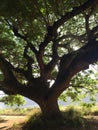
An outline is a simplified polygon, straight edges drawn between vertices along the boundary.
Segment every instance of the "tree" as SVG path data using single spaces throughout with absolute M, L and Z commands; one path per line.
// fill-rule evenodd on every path
M 40 107 L 44 116 L 56 117 L 56 116 L 60 115 L 60 111 L 57 102 L 58 98 L 62 92 L 68 88 L 70 84 L 71 79 L 79 72 L 88 68 L 90 64 L 97 62 L 98 58 L 98 11 L 97 7 L 98 3 L 97 0 L 79 0 L 75 1 L 69 0 L 39 0 L 35 1 L 17 0 L 10 1 L 6 0 L 1 0 L 0 7 L 0 33 L 1 31 L 0 38 L 0 68 L 2 77 L 0 83 L 0 89 L 4 91 L 5 93 L 10 94 L 19 94 L 29 98 L 37 103 Z M 55 81 L 52 85 L 50 82 L 54 80 Z
M 17 94 L 18 95 L 7 95 L 1 98 L 0 101 L 1 102 L 2 102 L 9 106 L 13 106 L 16 105 L 18 107 L 25 104 L 25 101 L 23 97 Z

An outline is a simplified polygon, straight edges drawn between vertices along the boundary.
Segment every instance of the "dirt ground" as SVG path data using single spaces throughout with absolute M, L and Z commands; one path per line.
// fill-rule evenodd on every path
M 21 130 L 21 128 L 20 128 L 23 123 L 25 122 L 26 118 L 25 116 L 0 116 L 0 130 Z M 18 125 L 19 124 L 21 125 Z
M 23 124 L 23 122 L 24 124 L 26 120 L 26 116 L 0 116 L 0 130 L 22 130 L 21 127 Z M 88 121 L 86 125 L 86 128 L 66 128 L 68 129 L 64 128 L 64 127 L 59 129 L 59 128 L 56 130 L 98 130 L 98 116 L 95 116 L 88 118 Z

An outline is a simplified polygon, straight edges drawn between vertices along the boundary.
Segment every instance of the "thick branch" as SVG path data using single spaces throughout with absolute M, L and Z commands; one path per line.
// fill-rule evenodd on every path
M 60 19 L 55 22 L 54 22 L 53 26 L 49 26 L 47 30 L 47 35 L 45 37 L 44 42 L 42 42 L 40 46 L 40 50 L 43 50 L 44 52 L 44 49 L 47 45 L 55 36 L 56 34 L 57 36 L 57 29 L 67 21 L 73 17 L 81 13 L 85 10 L 89 8 L 91 5 L 92 7 L 92 3 L 95 3 L 96 0 L 88 0 L 87 2 L 82 5 L 78 7 L 75 7 L 72 11 L 67 13 L 60 18 L 62 19 Z
M 17 88 L 17 85 L 20 84 L 17 80 L 13 73 L 13 68 L 14 68 L 6 59 L 5 60 L 1 54 L 0 55 L 0 68 L 3 73 L 4 77 L 4 81 L 0 83 L 3 83 L 1 84 L 0 84 L 4 90 L 9 91 L 11 91 L 13 93 L 17 93 L 18 89 Z M 17 90 L 16 92 L 16 88 Z
M 37 58 L 38 63 L 40 68 L 40 76 L 44 79 L 46 77 L 45 74 L 45 64 L 44 63 L 42 54 L 39 53 L 36 58 Z
M 32 77 L 32 65 L 34 61 L 32 57 L 31 58 L 28 54 L 27 55 L 28 51 L 29 48 L 28 43 L 24 50 L 24 56 L 27 60 L 28 64 L 27 62 L 27 71 L 29 75 L 29 77 Z
M 0 89 L 9 94 L 20 94 L 24 96 L 29 97 L 31 99 L 36 101 L 36 99 L 40 96 L 39 93 L 41 92 L 36 90 L 41 89 L 42 91 L 41 86 L 38 86 L 37 83 L 33 82 L 33 79 L 31 84 L 29 81 L 29 84 L 27 86 L 20 83 L 18 81 L 14 75 L 12 70 L 14 70 L 19 72 L 23 71 L 22 72 L 26 74 L 25 71 L 15 68 L 13 68 L 13 67 L 7 60 L 3 58 L 4 57 L 0 55 L 0 68 L 2 71 L 4 75 L 4 81 L 0 82 Z M 44 92 L 40 94 L 42 94 L 45 92 L 43 91 Z
M 52 49 L 52 57 L 51 55 L 52 59 L 45 67 L 47 75 L 48 76 L 50 76 L 51 71 L 53 70 L 59 59 L 59 57 L 57 51 L 57 41 L 54 40 L 53 42 Z
M 60 69 L 58 75 L 54 84 L 50 89 L 49 93 L 48 94 L 49 97 L 52 97 L 54 94 L 57 98 L 67 87 L 68 89 L 69 85 L 71 79 L 74 75 L 82 70 L 84 70 L 88 68 L 89 66 L 89 64 L 96 63 L 94 62 L 98 61 L 98 41 L 95 41 L 94 39 L 92 40 L 91 40 L 84 46 L 77 51 L 76 51 L 73 53 L 66 55 L 63 56 L 60 63 Z
M 53 26 L 49 26 L 47 29 L 47 33 L 43 42 L 40 44 L 39 49 L 40 55 L 40 59 L 42 59 L 42 58 L 44 54 L 45 47 L 47 46 L 50 41 L 54 40 L 54 37 L 56 41 L 57 33 L 57 29 L 67 21 L 73 17 L 77 15 L 82 12 L 88 8 L 93 4 L 91 3 L 95 1 L 89 0 L 91 1 L 88 0 L 87 2 L 82 5 L 78 7 L 77 7 L 70 12 L 66 13 L 65 15 L 60 18 L 62 19 L 57 20 L 59 21 L 54 22 Z M 43 63 L 43 61 L 44 60 L 40 60 L 41 63 Z M 53 63 L 53 62 L 54 61 L 50 62 Z
M 95 27 L 91 30 L 89 32 L 89 40 L 93 38 L 98 38 L 98 26 Z
M 62 19 L 60 19 L 56 22 L 55 22 L 53 26 L 55 27 L 53 28 L 57 28 L 56 29 L 62 25 L 67 21 L 73 17 L 81 13 L 85 10 L 89 8 L 90 6 L 94 6 L 96 4 L 96 0 L 89 0 L 86 2 L 82 5 L 81 5 L 78 7 L 73 8 L 73 10 L 72 11 L 67 13 L 63 16 L 60 18 Z M 92 5 L 92 3 L 93 3 L 93 4 Z
M 5 59 L 4 59 L 2 55 L 0 53 L 0 68 L 2 71 L 4 75 L 4 78 L 7 80 L 16 80 L 15 75 L 14 77 L 13 71 L 14 71 L 25 76 L 28 80 L 29 78 L 29 77 L 26 71 L 17 67 L 16 68 L 10 63 Z
M 17 80 L 14 75 L 12 69 L 13 69 L 11 64 L 5 59 L 4 59 L 2 55 L 0 53 L 0 68 L 2 71 L 4 75 L 4 81 L 0 83 L 0 85 L 4 90 L 5 91 L 13 93 L 20 93 L 18 92 L 22 89 L 18 87 L 21 85 L 22 86 Z
M 6 80 L 16 80 L 16 77 L 15 79 L 14 75 L 12 71 L 11 65 L 7 60 L 3 58 L 3 57 L 0 53 L 0 68 L 2 71 Z
M 42 59 L 43 55 L 41 51 L 38 52 L 32 44 L 28 42 L 28 43 L 25 48 L 24 53 L 25 58 L 28 60 L 28 68 L 30 69 L 27 69 L 31 71 L 32 70 L 32 66 L 31 66 L 33 62 L 33 58 L 27 55 L 27 52 L 29 48 L 30 48 L 33 53 L 34 53 L 40 68 L 40 75 L 43 77 L 45 77 L 45 71 L 44 73 L 45 69 L 44 71 L 45 64 L 44 66 L 43 57 Z M 30 71 L 30 73 L 31 73 L 31 72 Z
M 33 44 L 27 41 L 27 45 L 32 51 L 36 56 L 38 53 L 34 46 L 32 45 Z
M 3 80 L 5 81 L 0 81 L 0 90 L 4 91 L 6 94 L 15 94 L 13 95 L 18 94 L 19 94 L 29 98 L 35 101 L 37 100 L 37 98 L 36 94 L 34 90 L 32 90 L 32 87 L 29 87 L 25 85 L 23 85 L 18 82 L 16 82 L 12 80 L 13 81 Z

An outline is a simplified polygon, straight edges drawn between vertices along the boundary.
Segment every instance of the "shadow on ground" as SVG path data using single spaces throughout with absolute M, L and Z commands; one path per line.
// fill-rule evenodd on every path
M 3 123 L 9 121 L 2 118 L 0 118 L 0 123 Z

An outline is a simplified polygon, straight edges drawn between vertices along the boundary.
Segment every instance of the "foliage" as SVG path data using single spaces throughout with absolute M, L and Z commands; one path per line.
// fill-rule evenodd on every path
M 44 112 L 46 109 L 48 114 L 49 113 L 49 109 L 57 114 L 58 110 L 57 105 L 57 100 L 61 93 L 66 90 L 65 94 L 71 97 L 73 101 L 78 100 L 88 94 L 90 95 L 92 101 L 94 101 L 93 95 L 97 92 L 96 86 L 96 82 L 90 76 L 92 71 L 86 72 L 79 72 L 89 68 L 89 65 L 97 62 L 98 60 L 98 8 L 98 4 L 97 0 L 79 0 L 75 1 L 69 0 L 34 0 L 30 1 L 24 0 L 1 0 L 0 3 L 0 66 L 0 90 L 4 91 L 7 94 L 11 95 L 19 94 L 27 97 L 39 104 L 39 105 Z M 74 75 L 78 73 L 78 77 Z M 17 102 L 13 96 L 11 97 Z M 3 101 L 7 100 L 7 96 Z M 55 83 L 51 84 L 52 80 Z M 91 91 L 93 86 L 93 92 Z M 8 96 L 9 100 L 11 96 Z M 54 112 L 53 107 L 55 110 Z
M 26 103 L 25 102 L 25 101 L 23 97 L 19 95 L 9 95 L 2 97 L 0 100 L 0 102 L 2 102 L 9 106 L 14 106 L 15 105 L 19 107 L 20 106 Z
M 63 92 L 59 98 L 59 99 L 65 101 L 66 103 L 68 96 L 72 102 L 77 103 L 79 104 L 77 105 L 81 105 L 87 107 L 87 108 L 93 106 L 91 105 L 95 105 L 96 101 L 96 96 L 98 92 L 98 74 L 96 69 L 92 68 L 91 69 L 84 71 L 83 71 L 79 73 L 75 76 L 73 77 L 71 81 L 70 86 L 67 90 Z M 85 101 L 86 97 L 88 101 Z
M 4 55 L 15 67 L 18 66 L 21 68 L 25 68 L 26 70 L 27 59 L 25 59 L 23 55 L 25 46 L 26 46 L 26 42 L 22 39 L 18 37 L 14 37 L 14 32 L 13 34 L 12 26 L 16 26 L 19 31 L 21 35 L 26 35 L 29 42 L 30 42 L 34 45 L 37 50 L 39 49 L 39 45 L 44 39 L 45 33 L 47 33 L 47 26 L 51 26 L 54 22 L 55 20 L 59 19 L 60 16 L 68 11 L 72 10 L 73 6 L 77 6 L 81 4 L 86 1 L 80 0 L 76 1 L 78 2 L 65 0 L 57 1 L 55 3 L 55 0 L 50 2 L 51 1 L 45 1 L 41 0 L 34 2 L 36 1 L 28 1 L 30 2 L 17 0 L 12 1 L 4 0 L 5 1 L 0 1 L 3 4 L 0 4 L 1 8 L 0 9 L 0 16 L 1 14 L 0 21 L 1 21 L 0 28 L 2 33 L 0 36 L 0 45 L 1 51 Z M 80 45 L 81 47 L 81 41 L 79 41 L 78 37 L 79 35 L 81 39 L 81 35 L 85 32 L 84 31 L 85 23 L 84 24 L 85 19 L 82 14 L 74 17 L 69 21 L 64 24 L 64 28 L 62 25 L 59 29 L 60 37 L 64 35 L 68 35 L 68 38 L 62 40 L 62 47 L 58 47 L 58 55 L 61 56 L 68 53 L 68 50 L 72 51 L 77 50 L 74 48 L 79 48 Z M 45 48 L 45 54 L 43 57 L 45 63 L 49 63 L 49 61 L 51 61 L 52 50 L 52 46 L 53 42 L 51 41 Z M 37 63 L 35 54 L 30 49 L 28 52 L 29 56 L 31 56 L 34 58 L 33 67 L 33 74 L 39 76 L 40 74 L 39 67 Z M 96 25 L 93 18 L 89 20 L 93 23 L 90 26 L 91 29 L 94 25 Z M 52 78 L 55 78 L 57 74 L 57 69 L 54 68 L 54 72 L 56 71 L 55 75 L 52 76 Z M 20 78 L 24 80 L 24 76 L 20 76 L 22 77 Z M 97 19 L 97 15 L 96 13 L 95 19 Z M 74 35 L 78 35 L 76 39 Z M 71 41 L 73 45 L 69 45 Z M 69 34 L 72 34 L 72 39 L 71 37 Z M 63 47 L 65 43 L 66 47 Z M 17 15 L 16 11 L 17 12 L 19 13 Z M 85 42 L 85 38 L 84 41 L 82 42 Z M 9 22 L 10 24 L 7 23 Z

